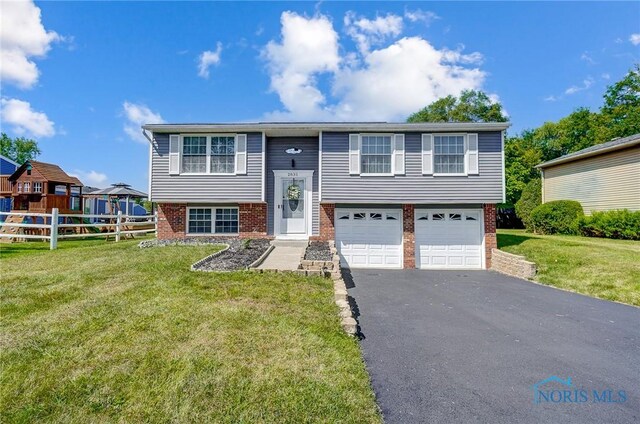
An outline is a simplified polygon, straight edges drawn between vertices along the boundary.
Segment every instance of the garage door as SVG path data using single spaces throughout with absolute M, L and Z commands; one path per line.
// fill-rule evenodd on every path
M 418 267 L 424 269 L 482 269 L 482 242 L 483 238 L 482 229 L 482 211 L 478 209 L 462 209 L 460 210 L 416 210 L 415 217 L 416 258 Z
M 335 218 L 336 246 L 340 255 L 341 265 L 353 268 L 402 268 L 402 215 L 401 210 L 368 209 L 351 209 L 337 208 Z

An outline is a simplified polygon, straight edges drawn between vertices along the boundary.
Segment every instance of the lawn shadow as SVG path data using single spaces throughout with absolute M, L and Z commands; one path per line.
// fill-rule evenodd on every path
M 499 249 L 505 247 L 519 245 L 528 240 L 535 238 L 535 236 L 528 234 L 517 234 L 519 235 L 499 233 L 497 235 L 497 245 Z

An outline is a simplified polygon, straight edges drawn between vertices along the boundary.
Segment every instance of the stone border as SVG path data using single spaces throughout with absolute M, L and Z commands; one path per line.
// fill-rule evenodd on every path
M 199 268 L 203 263 L 220 255 L 226 251 L 230 248 L 230 245 L 226 244 L 225 243 L 225 247 L 221 250 L 203 258 L 191 265 L 191 271 L 206 272 L 225 272 L 220 270 L 215 270 L 199 269 Z
M 341 321 L 341 325 L 344 331 L 351 336 L 356 336 L 358 333 L 358 324 L 354 316 L 351 306 L 350 297 L 347 290 L 345 282 L 342 276 L 339 257 L 335 245 L 335 241 L 330 241 L 330 249 L 333 256 L 331 263 L 331 271 L 330 275 L 334 284 L 334 297 L 336 305 L 340 308 L 339 316 Z M 311 261 L 315 263 L 319 261 Z
M 535 276 L 537 271 L 537 267 L 535 263 L 530 261 L 527 261 L 525 257 L 502 251 L 494 248 L 491 252 L 492 256 L 491 269 L 498 272 L 519 278 L 529 280 Z
M 247 268 L 252 270 L 256 268 L 261 265 L 268 256 L 275 248 L 274 244 L 270 244 L 270 245 L 266 251 L 255 261 L 248 266 L 249 267 Z

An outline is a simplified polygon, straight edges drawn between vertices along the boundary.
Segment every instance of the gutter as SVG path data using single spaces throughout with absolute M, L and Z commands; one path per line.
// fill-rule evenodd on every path
M 544 169 L 544 168 L 558 165 L 578 160 L 583 159 L 618 150 L 622 150 L 628 148 L 638 145 L 640 145 L 640 138 L 631 142 L 623 144 L 620 144 L 601 149 L 583 153 L 574 156 L 566 157 L 562 157 L 545 162 L 541 164 L 535 166 L 535 168 L 540 169 Z

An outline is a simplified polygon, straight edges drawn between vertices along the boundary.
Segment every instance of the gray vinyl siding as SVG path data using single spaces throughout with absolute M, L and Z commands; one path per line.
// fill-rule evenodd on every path
M 314 137 L 285 137 L 281 138 L 268 138 L 266 147 L 267 157 L 266 194 L 268 222 L 268 234 L 273 234 L 274 230 L 274 188 L 275 178 L 273 172 L 275 170 L 313 170 L 312 187 L 312 229 L 313 235 L 319 234 L 319 213 L 318 190 L 318 178 L 319 174 L 318 169 L 319 159 L 318 138 Z M 285 153 L 285 149 L 293 147 L 302 149 L 302 153 L 293 155 Z M 295 162 L 295 169 L 292 165 L 292 158 Z
M 501 131 L 478 132 L 479 162 L 479 174 L 467 176 L 430 176 L 422 175 L 421 142 L 421 133 L 405 133 L 405 175 L 385 176 L 372 176 L 350 175 L 348 151 L 349 146 L 348 133 L 322 132 L 322 202 L 345 203 L 381 203 L 385 202 L 404 203 L 452 204 L 475 203 L 499 203 L 503 201 L 503 172 Z
M 585 214 L 589 215 L 595 211 L 603 211 L 617 209 L 628 209 L 632 211 L 640 210 L 640 147 L 633 147 L 628 149 L 616 151 L 544 168 L 543 179 L 543 202 L 558 200 L 576 200 L 582 204 Z
M 151 194 L 154 202 L 225 202 L 230 203 L 241 202 L 260 202 L 262 197 L 262 133 L 247 133 L 247 175 L 169 175 L 169 134 L 157 133 L 154 136 L 156 142 L 152 151 Z

